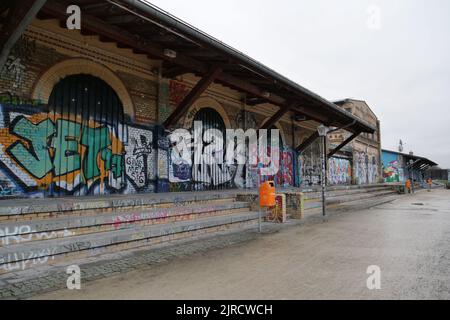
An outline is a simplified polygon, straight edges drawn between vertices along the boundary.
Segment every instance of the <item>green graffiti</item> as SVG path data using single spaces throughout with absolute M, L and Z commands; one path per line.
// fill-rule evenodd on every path
M 110 148 L 111 142 L 108 127 L 92 128 L 84 127 L 81 140 L 81 144 L 87 147 L 87 153 L 83 162 L 83 171 L 85 179 L 89 180 L 100 175 L 100 171 L 97 162 L 98 153 L 101 152 L 101 159 L 104 160 L 104 168 L 107 172 L 111 170 L 115 178 L 121 177 L 124 164 L 122 155 L 113 154 Z
M 97 161 L 97 157 L 100 151 L 106 148 L 111 145 L 111 140 L 109 136 L 109 131 L 107 127 L 91 128 L 87 127 L 83 127 L 83 131 L 81 140 L 81 144 L 87 147 L 87 153 L 84 158 L 83 163 L 83 171 L 85 179 L 89 180 L 100 175 L 100 170 Z
M 124 165 L 123 156 L 121 155 L 111 153 L 113 152 L 109 149 L 103 149 L 102 152 L 101 157 L 105 164 L 105 170 L 110 171 L 113 173 L 113 177 L 116 179 L 122 176 L 122 172 Z
M 44 120 L 37 124 L 34 124 L 24 117 L 20 117 L 18 121 L 16 121 L 12 129 L 12 133 L 30 142 L 28 150 L 22 142 L 17 142 L 10 147 L 8 151 L 15 160 L 33 176 L 39 179 L 43 178 L 54 168 L 49 153 L 47 139 L 54 135 L 55 129 L 53 122 L 48 119 Z
M 52 141 L 52 146 L 55 150 L 54 162 L 55 168 L 55 176 L 61 176 L 80 169 L 81 158 L 78 152 L 78 142 L 80 135 L 81 126 L 77 123 L 65 120 L 58 119 L 56 123 L 57 131 L 56 135 Z
M 22 115 L 14 121 L 10 132 L 26 141 L 16 141 L 6 150 L 14 160 L 34 177 L 42 180 L 52 169 L 56 178 L 81 169 L 85 181 L 91 180 L 100 176 L 101 172 L 98 161 L 99 154 L 103 164 L 103 169 L 113 175 L 114 180 L 123 176 L 125 166 L 123 154 L 114 154 L 111 147 L 112 141 L 109 128 L 105 126 L 93 128 L 71 121 L 59 118 L 54 124 L 49 118 L 35 125 Z M 81 155 L 79 149 L 80 145 L 86 147 Z M 50 150 L 54 150 L 52 159 Z

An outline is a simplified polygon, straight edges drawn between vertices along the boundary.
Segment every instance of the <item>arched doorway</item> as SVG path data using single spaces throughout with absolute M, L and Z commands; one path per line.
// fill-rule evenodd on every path
M 219 113 L 213 108 L 206 107 L 199 110 L 194 116 L 193 123 L 201 121 L 202 127 L 203 149 L 201 154 L 203 155 L 208 146 L 216 144 L 218 146 L 209 157 L 202 157 L 202 162 L 198 164 L 193 163 L 192 172 L 192 181 L 194 190 L 217 190 L 231 188 L 232 172 L 230 172 L 230 167 L 223 163 L 225 155 L 225 140 L 226 127 L 224 121 Z M 221 141 L 217 144 L 218 137 L 211 133 L 210 129 L 214 129 L 221 133 Z M 214 162 L 214 159 L 221 159 L 220 163 Z
M 48 101 L 48 119 L 52 119 L 54 132 L 50 146 L 53 168 L 52 172 L 53 176 L 49 192 L 55 196 L 70 194 L 77 195 L 115 193 L 124 188 L 124 152 L 123 143 L 126 139 L 126 128 L 122 103 L 115 91 L 104 81 L 94 76 L 83 74 L 66 76 L 54 86 Z

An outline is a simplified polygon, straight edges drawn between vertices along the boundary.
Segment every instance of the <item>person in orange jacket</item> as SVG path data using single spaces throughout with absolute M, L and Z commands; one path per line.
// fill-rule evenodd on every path
M 405 183 L 405 185 L 407 193 L 411 193 L 411 180 L 409 179 L 407 179 Z
M 430 192 L 432 187 L 432 183 L 433 183 L 431 178 L 430 177 L 427 181 L 429 187 L 428 191 Z

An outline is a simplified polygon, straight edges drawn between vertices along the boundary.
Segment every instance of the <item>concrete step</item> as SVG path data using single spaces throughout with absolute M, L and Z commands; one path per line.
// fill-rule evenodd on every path
M 377 197 L 366 199 L 355 200 L 343 203 L 336 204 L 327 206 L 327 211 L 334 213 L 352 211 L 366 209 L 394 201 L 400 197 L 397 193 L 393 193 L 395 194 L 388 195 L 381 197 Z M 317 208 L 312 208 L 306 211 L 306 215 L 316 214 L 321 212 L 321 207 L 315 207 Z
M 136 225 L 148 225 L 155 224 L 170 223 L 182 220 L 195 219 L 208 216 L 213 216 L 238 213 L 249 210 L 250 204 L 245 202 L 230 201 L 218 203 L 206 203 L 188 206 L 176 206 L 164 208 L 140 209 L 125 212 L 121 211 L 113 211 L 109 213 L 102 213 L 94 215 L 74 214 L 64 214 L 58 215 L 54 218 L 38 218 L 27 221 L 20 220 L 0 223 L 0 246 L 4 246 L 24 242 L 62 238 L 83 234 L 110 231 L 131 228 Z
M 12 218 L 19 219 L 29 219 L 51 217 L 65 213 L 97 214 L 113 210 L 122 210 L 126 211 L 135 208 L 152 208 L 187 205 L 193 203 L 205 203 L 229 201 L 235 199 L 235 192 L 226 191 L 220 192 L 199 192 L 152 194 L 134 195 L 130 196 L 118 195 L 111 195 L 107 197 L 73 197 L 49 199 L 50 198 L 38 199 L 26 199 L 4 200 L 0 201 L 0 221 L 7 220 Z
M 345 191 L 363 189 L 369 189 L 383 187 L 392 187 L 392 184 L 370 184 L 368 185 L 331 185 L 327 186 L 327 190 L 332 191 Z M 303 193 L 309 193 L 320 192 L 321 189 L 320 184 L 319 186 L 315 186 L 310 188 L 306 187 L 307 188 L 302 188 Z
M 366 188 L 351 189 L 347 190 L 332 190 L 330 191 L 327 186 L 327 190 L 326 194 L 327 198 L 342 197 L 340 196 L 354 195 L 368 193 L 373 193 L 386 190 L 393 190 L 392 187 L 380 186 L 376 187 Z M 319 192 L 313 192 L 305 193 L 305 199 L 320 199 L 321 197 L 321 191 Z
M 177 239 L 199 234 L 224 230 L 256 223 L 258 218 L 258 212 L 247 211 L 243 213 L 210 217 L 193 220 L 176 222 L 168 224 L 145 226 L 134 226 L 133 228 L 106 232 L 73 236 L 67 238 L 36 241 L 5 246 L 0 248 L 0 272 L 13 272 L 27 269 L 34 266 L 45 264 L 51 264 L 62 259 L 70 259 L 82 256 L 94 256 L 103 253 L 129 249 Z
M 340 204 L 353 201 L 357 201 L 374 198 L 383 197 L 392 195 L 397 194 L 396 191 L 387 189 L 389 190 L 383 190 L 375 192 L 365 193 L 353 195 L 347 195 L 339 197 L 326 198 L 326 202 L 327 206 L 332 205 Z M 305 201 L 304 207 L 306 211 L 307 210 L 321 207 L 321 199 L 310 199 Z

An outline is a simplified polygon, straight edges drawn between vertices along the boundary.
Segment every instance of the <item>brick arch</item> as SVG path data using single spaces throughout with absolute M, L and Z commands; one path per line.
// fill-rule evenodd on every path
M 122 103 L 125 113 L 133 118 L 135 114 L 132 100 L 124 84 L 113 71 L 101 64 L 90 60 L 79 58 L 75 58 L 73 59 L 68 59 L 56 64 L 43 73 L 34 85 L 31 98 L 42 102 L 43 103 L 47 103 L 54 86 L 61 80 L 67 76 L 78 74 L 88 74 L 100 78 L 113 88 L 120 99 Z
M 214 99 L 207 97 L 201 97 L 190 107 L 186 114 L 184 121 L 184 128 L 189 129 L 193 127 L 193 121 L 195 114 L 199 111 L 204 108 L 211 108 L 218 112 L 222 118 L 224 122 L 226 129 L 231 129 L 231 123 L 229 119 L 228 115 L 225 110 L 219 102 Z

